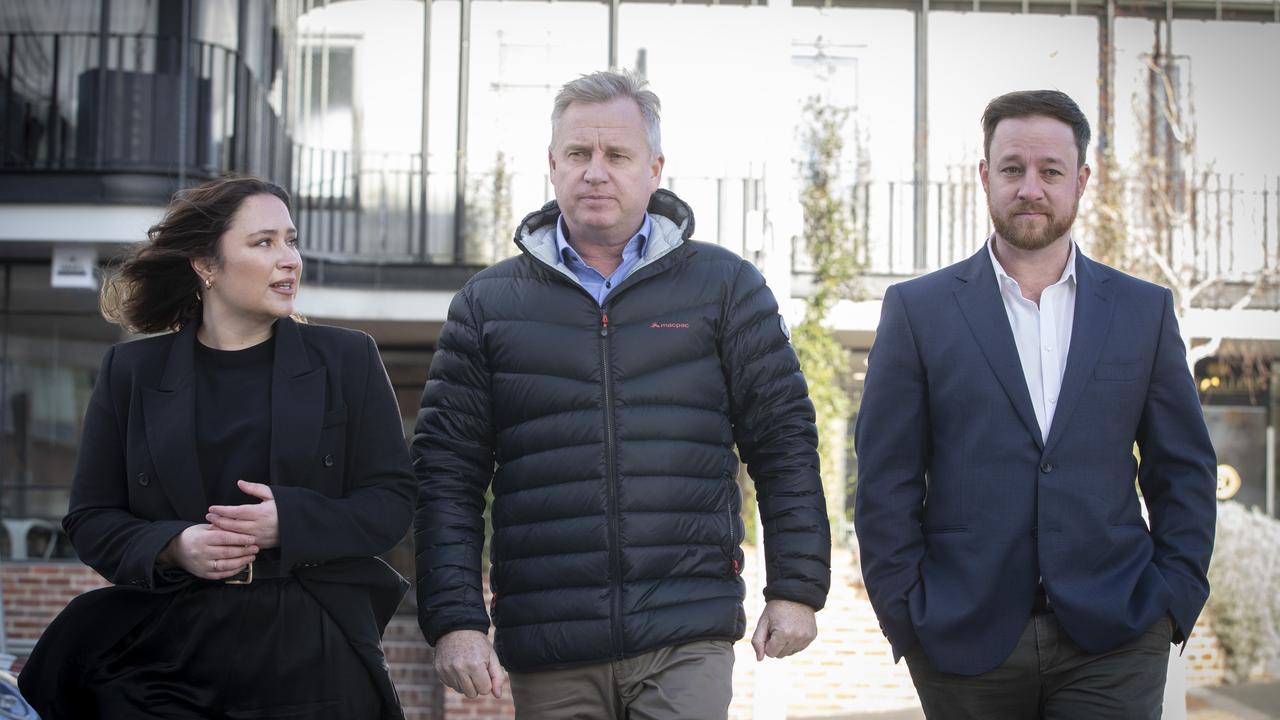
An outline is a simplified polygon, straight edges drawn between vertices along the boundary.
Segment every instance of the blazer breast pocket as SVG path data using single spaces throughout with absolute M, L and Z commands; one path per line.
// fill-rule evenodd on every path
M 1135 380 L 1141 378 L 1147 366 L 1141 358 L 1129 361 L 1113 362 L 1099 362 L 1095 367 L 1093 379 L 1108 382 L 1122 382 Z

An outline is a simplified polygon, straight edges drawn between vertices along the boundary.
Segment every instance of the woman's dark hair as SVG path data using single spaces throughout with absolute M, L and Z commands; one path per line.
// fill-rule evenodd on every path
M 1084 165 L 1091 134 L 1088 120 L 1077 104 L 1063 92 L 1050 90 L 1012 92 L 995 98 L 988 104 L 982 117 L 982 124 L 984 131 L 984 158 L 990 163 L 990 146 L 997 125 L 1004 119 L 1033 116 L 1045 116 L 1059 120 L 1072 128 L 1078 154 L 1077 163 L 1078 168 Z
M 148 230 L 148 240 L 134 246 L 123 261 L 105 280 L 100 299 L 100 310 L 107 320 L 124 326 L 132 332 L 153 333 L 179 329 L 202 313 L 200 294 L 201 283 L 191 264 L 192 259 L 220 257 L 219 240 L 230 226 L 235 214 L 247 198 L 259 195 L 274 195 L 289 208 L 290 198 L 287 191 L 272 182 L 254 177 L 227 176 L 175 193 L 160 221 Z

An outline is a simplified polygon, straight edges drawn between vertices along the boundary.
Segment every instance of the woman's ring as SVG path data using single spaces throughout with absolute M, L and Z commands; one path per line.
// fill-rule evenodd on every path
M 213 562 L 213 569 L 214 573 L 219 571 L 218 564 L 218 559 L 214 559 Z

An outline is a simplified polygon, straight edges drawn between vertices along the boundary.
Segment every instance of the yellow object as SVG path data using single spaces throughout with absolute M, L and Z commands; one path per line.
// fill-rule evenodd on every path
M 1220 500 L 1228 500 L 1234 497 L 1238 493 L 1242 486 L 1242 479 L 1240 474 L 1233 466 L 1225 464 L 1221 464 L 1217 466 L 1217 498 Z

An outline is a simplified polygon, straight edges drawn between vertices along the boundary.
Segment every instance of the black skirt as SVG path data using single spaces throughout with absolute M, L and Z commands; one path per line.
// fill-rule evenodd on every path
M 357 720 L 380 717 L 383 704 L 369 671 L 331 617 L 294 578 L 259 579 L 248 585 L 196 582 L 174 593 L 145 597 L 153 607 L 129 628 L 114 627 L 118 640 L 75 662 L 81 669 L 79 693 L 101 718 L 227 719 Z M 97 618 L 103 628 L 112 627 L 113 616 Z M 92 618 L 82 617 L 70 625 L 84 627 Z M 142 602 L 138 593 L 129 594 Z

